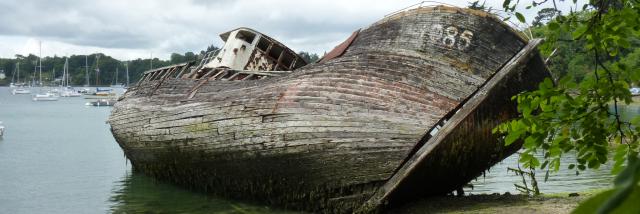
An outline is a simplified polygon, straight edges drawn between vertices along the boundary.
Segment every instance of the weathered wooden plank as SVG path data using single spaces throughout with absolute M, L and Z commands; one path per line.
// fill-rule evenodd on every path
M 425 133 L 427 139 L 425 144 L 403 164 L 399 169 L 384 185 L 380 187 L 372 197 L 360 208 L 360 212 L 370 212 L 382 206 L 401 185 L 409 185 L 402 182 L 407 182 L 409 176 L 414 176 L 420 165 L 423 164 L 432 153 L 436 147 L 440 146 L 455 132 L 460 130 L 460 126 L 477 111 L 481 105 L 494 105 L 489 102 L 497 90 L 503 90 L 498 86 L 507 84 L 510 76 L 522 75 L 523 70 L 522 66 L 527 64 L 537 53 L 536 47 L 540 44 L 541 39 L 536 39 L 531 41 L 501 69 L 466 102 L 460 104 L 460 109 L 455 109 L 456 112 L 434 136 L 430 136 L 431 130 Z M 435 186 L 444 184 L 432 184 Z M 481 127 L 475 127 L 476 130 Z M 492 126 L 487 129 L 491 130 Z M 508 119 L 504 117 L 502 120 Z M 542 75 L 543 79 L 546 76 Z

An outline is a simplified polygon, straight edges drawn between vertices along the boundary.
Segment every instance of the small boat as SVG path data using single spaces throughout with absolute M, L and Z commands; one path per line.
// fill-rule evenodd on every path
M 640 88 L 636 87 L 632 87 L 634 88 L 630 88 L 630 92 L 632 96 L 640 96 Z
M 110 92 L 114 89 L 107 88 L 96 88 L 96 92 Z
M 31 93 L 30 90 L 23 88 L 17 87 L 19 88 L 15 88 L 12 90 L 12 94 L 14 95 L 23 94 L 29 94 Z
M 4 133 L 5 128 L 2 121 L 0 121 L 0 137 L 2 137 Z
M 60 93 L 60 96 L 65 97 L 78 97 L 82 95 L 82 94 L 72 89 L 67 89 L 69 88 L 65 89 Z
M 115 96 L 115 93 L 114 93 L 110 91 L 106 92 L 108 91 L 100 91 L 95 93 L 92 95 L 97 96 Z
M 77 92 L 81 94 L 90 94 L 92 93 L 90 88 L 81 88 L 83 89 L 79 89 Z
M 100 99 L 100 100 L 89 102 L 88 102 L 84 105 L 91 106 L 113 106 L 117 101 L 114 99 Z
M 96 88 L 96 92 L 92 94 L 93 96 L 102 97 L 113 97 L 117 95 L 115 94 L 117 93 L 113 92 L 113 89 L 107 88 L 108 89 Z
M 77 92 L 74 88 L 70 86 L 70 79 L 71 79 L 68 68 L 68 58 L 65 57 L 65 63 L 63 67 L 62 87 L 60 91 L 60 96 L 63 97 L 77 97 L 81 96 L 81 93 Z
M 33 101 L 56 101 L 60 98 L 59 97 L 57 94 L 50 92 L 46 92 L 48 93 L 41 94 L 37 94 L 32 97 Z

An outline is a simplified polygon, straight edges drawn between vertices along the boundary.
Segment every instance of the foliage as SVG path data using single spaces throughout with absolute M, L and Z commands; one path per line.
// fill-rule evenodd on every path
M 537 16 L 534 19 L 532 23 L 532 25 L 538 27 L 543 25 L 545 21 L 546 22 L 552 20 L 556 15 L 560 15 L 561 13 L 562 12 L 554 8 L 544 8 L 539 11 Z
M 136 82 L 144 71 L 150 69 L 151 63 L 150 59 L 137 59 L 129 61 L 121 61 L 100 53 L 88 55 L 72 55 L 68 57 L 55 56 L 51 57 L 43 57 L 42 62 L 42 78 L 45 85 L 57 85 L 62 77 L 63 66 L 67 57 L 70 64 L 68 66 L 72 85 L 86 85 L 86 76 L 89 76 L 89 85 L 106 85 L 115 84 L 116 68 L 118 71 L 118 83 L 125 83 L 126 79 L 125 69 L 128 65 L 130 83 Z M 0 59 L 0 69 L 5 69 L 8 78 L 1 82 L 0 85 L 7 85 L 15 75 L 15 82 L 28 83 L 37 82 L 39 78 L 39 74 L 37 66 L 38 60 L 37 56 L 31 54 L 27 56 L 18 55 L 13 59 Z M 195 59 L 194 54 L 189 52 L 184 55 L 192 57 L 186 57 L 180 54 L 171 54 L 171 60 L 161 60 L 157 58 L 153 58 L 153 67 L 156 68 Z M 19 62 L 20 76 L 17 80 L 17 66 Z
M 468 8 L 470 9 L 479 10 L 483 10 L 488 9 L 485 6 L 486 1 L 483 1 L 481 4 L 479 0 L 477 0 L 473 2 L 469 2 Z
M 546 25 L 536 30 L 545 37 L 546 41 L 540 50 L 544 55 L 551 56 L 551 61 L 558 60 L 553 54 L 559 53 L 561 62 L 551 66 L 558 81 L 547 79 L 539 85 L 537 90 L 522 93 L 512 98 L 518 103 L 518 110 L 520 117 L 499 125 L 493 131 L 505 134 L 504 143 L 508 145 L 518 141 L 523 142 L 523 150 L 518 161 L 526 168 L 533 169 L 538 168 L 549 171 L 558 171 L 561 164 L 560 158 L 564 153 L 576 153 L 576 161 L 566 166 L 577 173 L 588 168 L 596 169 L 608 161 L 611 150 L 615 150 L 613 173 L 620 172 L 628 162 L 627 172 L 638 155 L 640 140 L 640 115 L 630 120 L 622 120 L 619 110 L 620 105 L 632 102 L 629 88 L 640 81 L 638 38 L 640 31 L 640 2 L 636 0 L 592 0 L 578 12 L 573 11 L 566 15 L 558 14 Z M 503 5 L 505 10 L 515 12 L 515 16 L 522 22 L 526 21 L 523 15 L 515 10 L 518 1 L 505 0 Z M 621 173 L 618 180 L 629 180 L 633 173 Z M 536 7 L 548 0 L 532 2 L 527 8 Z M 541 161 L 533 155 L 540 152 L 545 154 Z M 625 191 L 637 186 L 637 178 L 633 182 Z M 623 198 L 630 195 L 616 193 L 616 197 Z
M 303 51 L 298 53 L 301 57 L 302 58 L 308 63 L 312 63 L 318 61 L 320 57 L 317 54 L 313 53 L 305 52 Z
M 615 188 L 611 190 L 601 193 L 589 199 L 576 208 L 573 213 L 591 213 L 595 210 L 599 213 L 628 213 L 628 211 L 638 211 L 638 206 L 637 204 L 640 200 L 640 186 L 637 185 L 640 180 L 640 162 L 636 157 L 631 157 L 629 161 L 629 166 L 615 178 Z
M 522 185 L 516 184 L 514 184 L 514 185 L 518 191 L 527 195 L 540 195 L 540 191 L 538 187 L 536 178 L 535 177 L 535 170 L 525 171 L 521 169 L 520 165 L 519 164 L 517 168 L 518 169 L 509 167 L 508 166 L 507 171 L 512 172 L 521 177 L 522 181 Z M 531 183 L 531 187 L 530 188 L 527 184 L 526 177 L 528 177 Z
M 149 59 L 138 59 L 127 61 L 118 60 L 104 54 L 99 53 L 88 55 L 72 55 L 68 57 L 61 57 L 57 56 L 49 57 L 43 57 L 42 62 L 42 78 L 45 85 L 54 85 L 59 84 L 62 74 L 65 58 L 69 60 L 69 69 L 72 85 L 86 85 L 86 76 L 89 76 L 89 85 L 106 85 L 115 84 L 117 68 L 118 83 L 126 83 L 126 77 L 125 70 L 127 65 L 129 71 L 130 83 L 132 84 L 138 81 L 144 71 L 151 69 L 151 65 L 155 68 L 196 60 L 201 60 L 204 55 L 208 52 L 216 51 L 220 48 L 210 45 L 206 50 L 202 50 L 197 54 L 193 52 L 187 52 L 183 54 L 175 53 L 171 54 L 169 60 L 162 60 L 157 58 Z M 37 82 L 39 78 L 39 74 L 37 66 L 38 62 L 38 57 L 31 54 L 27 56 L 17 55 L 12 59 L 4 59 L 0 58 L 0 70 L 4 70 L 7 78 L 0 81 L 0 86 L 9 84 L 13 79 L 17 79 L 17 65 L 19 62 L 20 74 L 19 80 L 14 82 L 27 83 Z M 301 52 L 299 54 L 309 62 L 316 62 L 320 57 L 315 53 Z M 99 84 L 95 81 L 99 79 Z M 100 72 L 95 71 L 99 68 Z M 87 67 L 85 66 L 85 59 Z

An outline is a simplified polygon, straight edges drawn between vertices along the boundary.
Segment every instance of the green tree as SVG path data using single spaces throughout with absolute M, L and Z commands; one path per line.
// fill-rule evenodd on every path
M 302 58 L 308 63 L 312 63 L 318 61 L 320 57 L 319 58 L 318 54 L 306 52 L 304 51 L 302 51 L 297 54 Z
M 542 52 L 548 55 L 563 43 L 583 44 L 587 54 L 592 60 L 592 66 L 578 69 L 592 69 L 579 80 L 568 75 L 563 77 L 555 84 L 550 78 L 540 84 L 537 90 L 520 94 L 515 97 L 521 117 L 497 126 L 494 131 L 506 134 L 503 143 L 508 144 L 521 140 L 523 148 L 519 161 L 526 168 L 532 169 L 537 168 L 549 171 L 557 171 L 561 165 L 560 158 L 565 153 L 576 152 L 576 162 L 568 165 L 568 169 L 575 169 L 577 173 L 588 168 L 596 169 L 609 160 L 608 154 L 615 149 L 613 173 L 621 172 L 615 180 L 615 188 L 598 209 L 599 213 L 607 213 L 626 203 L 639 191 L 640 165 L 638 160 L 640 129 L 640 115 L 630 120 L 623 120 L 619 110 L 620 104 L 632 102 L 629 86 L 640 81 L 640 72 L 624 58 L 634 57 L 635 50 L 631 50 L 632 43 L 637 39 L 640 29 L 640 2 L 636 0 L 592 0 L 583 7 L 581 12 L 575 12 L 565 15 L 559 15 L 548 23 L 547 41 L 541 48 Z M 518 1 L 505 0 L 503 5 L 505 10 L 515 12 L 515 16 L 522 22 L 526 21 L 523 15 L 515 10 Z M 574 63 L 568 62 L 569 66 L 579 67 L 580 62 L 588 59 L 576 59 Z M 533 155 L 541 151 L 545 156 L 540 160 Z M 539 6 L 541 2 L 533 1 L 527 8 Z
M 470 9 L 479 10 L 484 10 L 486 9 L 485 6 L 486 1 L 483 1 L 481 4 L 479 0 L 477 0 L 473 2 L 469 2 L 468 8 Z
M 537 27 L 543 25 L 544 23 L 549 21 L 553 19 L 556 15 L 560 15 L 561 13 L 562 12 L 554 8 L 544 8 L 540 10 L 537 15 L 534 19 L 532 23 L 533 26 Z

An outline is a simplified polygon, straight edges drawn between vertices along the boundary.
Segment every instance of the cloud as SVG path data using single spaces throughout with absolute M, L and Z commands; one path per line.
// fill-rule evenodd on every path
M 48 0 L 0 1 L 0 43 L 0 57 L 11 57 L 15 54 L 37 53 L 37 48 L 32 45 L 39 40 L 43 42 L 43 55 L 84 54 L 94 52 L 102 52 L 123 60 L 148 57 L 151 52 L 156 57 L 167 58 L 174 52 L 181 53 L 205 49 L 210 44 L 221 46 L 219 34 L 241 26 L 253 28 L 277 39 L 297 51 L 306 51 L 322 53 L 331 49 L 357 29 L 364 27 L 380 19 L 385 15 L 419 2 L 407 0 L 356 0 L 344 1 L 340 0 L 306 1 L 284 0 L 187 0 L 183 1 L 167 0 L 96 0 L 92 1 L 72 0 Z M 468 4 L 466 0 L 448 1 L 448 3 L 464 7 Z M 501 1 L 486 1 L 489 6 L 500 9 Z M 532 20 L 535 10 L 524 14 Z

